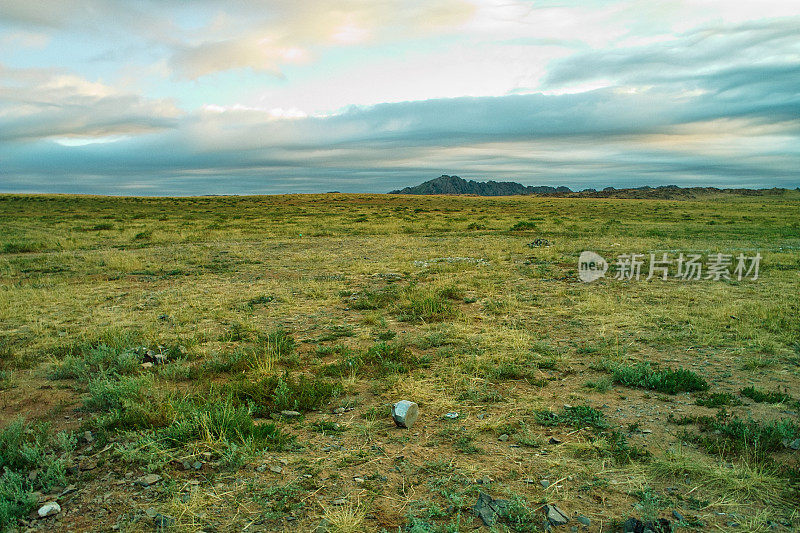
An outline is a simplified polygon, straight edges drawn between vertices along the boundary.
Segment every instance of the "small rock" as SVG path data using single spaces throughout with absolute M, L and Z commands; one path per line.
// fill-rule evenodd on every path
M 444 417 L 448 419 L 455 419 L 459 418 L 459 413 L 455 412 L 449 412 L 445 414 Z
M 636 518 L 630 518 L 624 522 L 623 527 L 623 533 L 634 533 L 638 531 L 641 532 L 644 528 L 643 524 Z
M 675 510 L 673 510 L 672 513 L 673 517 L 678 521 L 681 522 L 685 521 L 685 519 L 682 514 Z
M 151 362 L 144 362 L 146 363 L 142 363 L 141 366 L 144 369 L 149 369 L 153 367 L 153 363 Z
M 297 417 L 301 416 L 301 413 L 297 411 L 289 410 L 284 410 L 280 412 L 281 415 L 285 417 Z
M 566 525 L 569 521 L 569 517 L 561 510 L 557 506 L 553 505 L 545 505 L 544 508 L 547 520 L 554 526 Z
M 480 492 L 479 497 L 473 508 L 475 513 L 483 522 L 487 526 L 491 527 L 495 523 L 497 515 L 504 512 L 508 504 L 507 500 L 495 499 L 486 493 Z
M 542 479 L 540 482 L 541 486 L 545 489 L 547 489 L 550 485 L 550 484 L 549 480 L 545 479 Z
M 332 413 L 335 414 L 343 414 L 345 411 L 346 410 L 342 407 L 338 407 L 334 409 L 333 409 Z
M 578 522 L 587 527 L 591 526 L 591 520 L 587 517 L 581 515 L 577 515 L 576 518 Z
M 162 477 L 157 474 L 149 474 L 140 478 L 135 482 L 142 487 L 149 487 L 161 481 Z
M 169 515 L 165 515 L 161 513 L 155 513 L 157 514 L 153 517 L 153 521 L 156 526 L 161 529 L 168 528 L 175 524 L 175 519 Z
M 787 446 L 793 450 L 800 450 L 800 438 L 798 438 L 791 442 L 791 443 Z
M 483 477 L 477 480 L 477 483 L 487 485 L 491 483 L 491 480 L 489 476 L 488 475 L 484 475 Z
M 341 506 L 346 504 L 346 500 L 343 498 L 339 498 L 332 501 L 332 504 L 337 506 Z
M 61 512 L 61 507 L 57 502 L 53 501 L 52 502 L 48 502 L 41 506 L 38 510 L 38 514 L 40 518 L 43 518 L 55 515 Z
M 401 400 L 393 405 L 392 410 L 392 417 L 398 427 L 411 428 L 417 419 L 419 414 L 419 409 L 416 403 L 406 400 Z
M 503 442 L 508 441 L 509 437 L 509 435 L 507 434 L 503 434 L 498 437 L 499 442 L 500 441 Z
M 361 477 L 354 477 L 354 482 L 361 484 L 365 483 L 365 479 Z
M 484 413 L 480 413 L 477 415 L 477 419 L 482 420 L 485 418 L 486 414 Z
M 274 473 L 278 474 L 282 473 L 282 467 L 275 465 L 269 467 L 269 470 Z
M 557 445 L 562 443 L 562 441 L 554 437 L 551 437 L 548 442 L 552 445 Z

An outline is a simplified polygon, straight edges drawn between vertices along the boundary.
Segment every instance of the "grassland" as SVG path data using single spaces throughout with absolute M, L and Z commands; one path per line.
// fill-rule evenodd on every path
M 615 531 L 626 518 L 666 518 L 689 530 L 787 531 L 798 528 L 798 452 L 790 446 L 800 435 L 800 192 L 755 197 L 729 195 L 687 201 L 513 197 L 504 198 L 323 195 L 167 199 L 0 195 L 0 527 L 54 530 L 311 531 L 324 520 L 329 531 L 470 531 L 482 526 L 471 510 L 481 491 L 510 502 L 493 527 L 497 531 L 542 531 L 544 503 L 555 504 L 573 519 L 562 530 L 581 525 L 576 514 L 591 519 L 590 531 Z M 577 255 L 588 248 L 609 257 L 619 253 L 679 252 L 763 254 L 758 281 L 577 281 Z M 419 403 L 421 417 L 411 430 L 395 428 L 388 407 L 401 398 Z M 41 502 L 59 501 L 62 513 L 41 520 L 32 518 Z M 550 246 L 527 246 L 536 239 L 546 239 Z

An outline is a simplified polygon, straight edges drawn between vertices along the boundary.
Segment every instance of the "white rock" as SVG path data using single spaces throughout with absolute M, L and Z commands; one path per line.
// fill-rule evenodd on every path
M 419 409 L 416 403 L 406 400 L 401 400 L 393 405 L 392 410 L 392 416 L 397 426 L 405 428 L 411 428 L 417 419 L 419 414 Z
M 61 512 L 61 508 L 59 504 L 53 501 L 54 502 L 48 502 L 41 506 L 38 511 L 38 515 L 42 518 L 55 515 Z

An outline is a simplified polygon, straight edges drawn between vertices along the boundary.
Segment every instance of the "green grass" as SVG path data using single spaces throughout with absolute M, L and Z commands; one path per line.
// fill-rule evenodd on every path
M 724 406 L 734 406 L 741 405 L 742 402 L 735 396 L 729 393 L 712 393 L 699 396 L 696 402 L 697 405 L 714 408 Z
M 547 410 L 539 410 L 534 413 L 538 423 L 547 426 L 553 426 L 564 425 L 577 428 L 586 427 L 591 427 L 597 429 L 604 429 L 609 427 L 602 412 L 588 405 L 574 406 L 564 407 L 562 411 L 558 413 Z
M 749 398 L 758 403 L 763 403 L 776 404 L 780 403 L 795 404 L 799 404 L 791 395 L 778 391 L 773 391 L 769 392 L 758 389 L 751 386 L 741 389 L 740 394 L 745 397 Z
M 729 417 L 720 413 L 717 417 L 697 417 L 696 422 L 701 431 L 700 435 L 685 434 L 685 438 L 698 443 L 711 453 L 722 454 L 744 455 L 759 460 L 765 459 L 768 453 L 785 449 L 785 442 L 790 442 L 800 437 L 800 425 L 790 419 L 785 419 L 765 421 L 745 420 L 735 417 Z
M 7 411 L 73 426 L 78 418 L 96 438 L 90 449 L 61 450 L 53 440 L 39 448 L 68 465 L 111 444 L 94 476 L 143 470 L 163 474 L 165 481 L 148 507 L 183 501 L 185 482 L 207 498 L 201 526 L 233 531 L 255 528 L 312 530 L 324 516 L 362 518 L 358 530 L 466 531 L 480 526 L 470 510 L 480 490 L 521 502 L 518 519 L 501 519 L 498 531 L 541 527 L 541 503 L 551 498 L 599 523 L 640 511 L 632 507 L 664 495 L 662 486 L 674 487 L 675 506 L 687 516 L 701 513 L 707 529 L 724 528 L 733 511 L 746 529 L 767 529 L 764 516 L 798 527 L 785 502 L 797 500 L 792 470 L 796 456 L 783 442 L 796 434 L 795 403 L 800 394 L 796 370 L 800 344 L 800 302 L 795 298 L 800 257 L 799 191 L 752 196 L 726 195 L 668 200 L 546 198 L 403 197 L 391 195 L 296 195 L 261 197 L 129 198 L 0 195 L 0 377 L 11 376 Z M 735 282 L 577 280 L 577 257 L 588 248 L 611 261 L 620 253 L 763 253 L 760 279 Z M 394 427 L 386 407 L 403 397 L 419 403 L 421 420 L 410 431 Z M 11 469 L 1 491 L 12 503 L 41 488 L 28 484 L 26 470 Z M 139 529 L 125 506 L 114 505 L 106 517 L 92 516 L 98 529 Z M 682 416 L 682 426 L 655 436 L 632 430 L 649 426 L 656 409 Z M 763 383 L 779 375 L 782 387 L 729 395 L 731 384 Z M 89 483 L 68 507 L 86 505 L 104 494 Z M 417 445 L 442 464 L 435 470 L 418 468 Z M 168 355 L 166 364 L 140 366 L 159 345 Z M 745 399 L 780 402 L 770 410 L 784 421 L 762 416 L 765 408 Z M 564 479 L 546 491 L 523 479 Z M 252 469 L 282 460 L 282 474 Z M 691 460 L 673 460 L 669 454 L 680 447 L 691 452 Z M 77 522 L 71 511 L 59 519 L 66 530 Z M 300 418 L 271 416 L 284 409 L 301 411 Z M 550 241 L 549 247 L 528 247 L 534 236 Z M 202 470 L 180 468 L 183 461 L 202 461 Z M 720 411 L 720 418 L 703 418 L 710 407 Z M 475 482 L 485 474 L 492 478 L 488 486 Z
M 22 419 L 16 419 L 8 424 L 0 433 L 0 510 L 0 530 L 5 531 L 11 529 L 16 523 L 16 519 L 24 517 L 35 508 L 37 502 L 36 491 L 46 492 L 57 486 L 65 486 L 67 482 L 67 464 L 63 459 L 64 454 L 72 452 L 76 445 L 75 437 L 66 433 L 53 434 L 47 424 L 26 424 Z M 35 471 L 36 476 L 29 475 Z
M 644 361 L 634 366 L 622 365 L 611 365 L 613 380 L 619 384 L 631 387 L 653 390 L 670 394 L 675 394 L 679 392 L 703 391 L 708 390 L 709 386 L 705 379 L 692 371 L 684 369 L 660 369 L 655 365 Z

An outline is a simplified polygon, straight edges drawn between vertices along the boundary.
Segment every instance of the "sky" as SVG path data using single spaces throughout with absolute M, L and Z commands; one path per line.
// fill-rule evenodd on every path
M 517 181 L 526 185 L 565 185 L 574 189 L 655 185 L 738 187 L 800 187 L 800 3 L 796 0 L 649 0 L 645 1 L 418 0 L 0 0 L 0 192 L 79 193 L 133 195 L 257 194 L 329 192 L 385 192 L 448 174 L 476 180 Z

